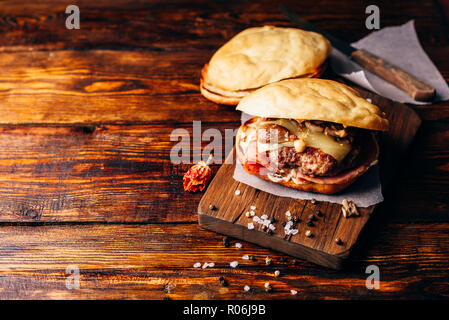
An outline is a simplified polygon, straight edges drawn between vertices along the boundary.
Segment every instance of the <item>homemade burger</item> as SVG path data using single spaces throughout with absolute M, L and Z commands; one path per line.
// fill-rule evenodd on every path
M 268 85 L 243 98 L 236 109 L 254 116 L 240 127 L 236 136 L 236 145 L 237 155 L 245 171 L 266 180 L 300 190 L 329 194 L 336 193 L 348 187 L 377 162 L 379 152 L 376 131 L 388 131 L 388 121 L 378 107 L 370 103 L 351 88 L 335 81 L 319 79 L 290 79 Z
M 332 48 L 328 40 L 318 33 L 310 32 L 295 28 L 281 28 L 270 26 L 265 26 L 246 29 L 235 36 L 215 53 L 209 62 L 202 68 L 200 88 L 202 95 L 208 99 L 220 104 L 237 105 L 241 99 L 262 86 L 285 79 L 319 77 L 323 72 L 325 68 L 323 64 L 329 55 Z

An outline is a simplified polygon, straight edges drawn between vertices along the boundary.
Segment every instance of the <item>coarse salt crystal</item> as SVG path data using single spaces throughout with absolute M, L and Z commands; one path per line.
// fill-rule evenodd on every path
M 250 217 L 250 212 L 246 212 L 245 215 L 246 217 Z
M 242 244 L 238 242 L 235 244 L 236 249 L 237 248 L 242 248 Z
M 249 255 L 243 255 L 242 258 L 244 260 L 249 260 Z
M 372 99 L 368 98 L 366 98 L 367 101 L 371 103 L 372 103 Z
M 257 216 L 254 216 L 253 219 L 254 222 L 259 222 L 260 220 L 261 219 Z
M 269 229 L 274 231 L 276 228 L 273 224 L 269 224 L 268 227 Z
M 261 216 L 261 219 L 265 220 L 268 219 L 268 216 L 265 214 Z
M 247 285 L 245 285 L 244 288 L 245 291 L 249 291 L 250 289 L 251 288 Z
M 255 216 L 255 212 L 253 211 L 251 211 L 249 212 L 251 216 Z
M 291 216 L 291 212 L 290 211 L 286 211 L 285 214 L 288 218 L 289 217 Z
M 256 208 L 256 206 L 250 206 L 250 207 L 251 210 L 255 210 Z
M 297 293 L 297 291 L 292 289 L 291 291 L 290 289 L 290 291 L 292 295 L 296 295 Z
M 290 231 L 292 232 L 291 233 L 294 235 L 296 235 L 298 233 L 298 229 L 294 229 Z
M 240 195 L 240 190 L 236 190 L 235 193 L 235 195 Z
M 195 268 L 197 268 L 201 267 L 201 263 L 199 262 L 196 263 L 192 266 Z
M 248 223 L 248 229 L 251 229 L 249 230 L 254 229 L 254 224 L 252 223 Z
M 232 268 L 236 268 L 238 265 L 238 261 L 232 261 L 230 264 L 230 265 Z

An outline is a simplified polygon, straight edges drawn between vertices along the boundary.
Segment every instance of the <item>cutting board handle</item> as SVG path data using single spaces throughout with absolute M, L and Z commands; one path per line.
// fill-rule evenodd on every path
M 355 50 L 351 55 L 352 59 L 365 68 L 373 73 L 406 92 L 409 96 L 418 101 L 431 101 L 435 95 L 435 89 L 412 75 L 406 72 L 398 67 L 391 64 L 379 57 L 363 49 Z

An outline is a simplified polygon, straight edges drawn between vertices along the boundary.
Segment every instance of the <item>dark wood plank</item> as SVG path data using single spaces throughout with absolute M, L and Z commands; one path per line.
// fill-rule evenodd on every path
M 174 165 L 170 159 L 170 150 L 177 141 L 170 141 L 170 136 L 173 130 L 183 128 L 192 137 L 192 124 L 173 124 L 172 128 L 162 125 L 122 126 L 104 125 L 100 126 L 58 127 L 0 127 L 0 215 L 0 221 L 139 221 L 143 222 L 196 221 L 196 207 L 200 194 L 194 195 L 184 192 L 182 185 L 182 176 L 192 164 Z M 192 148 L 191 159 L 201 155 L 199 148 Z M 216 123 L 203 123 L 202 130 L 214 128 Z M 232 124 L 221 124 L 220 128 L 224 138 L 224 129 L 228 126 L 232 129 Z
M 165 296 L 175 299 L 351 299 L 355 297 L 367 299 L 401 299 L 448 298 L 447 256 L 449 252 L 448 224 L 425 224 L 426 232 L 422 232 L 422 226 L 410 224 L 391 224 L 377 231 L 376 237 L 365 243 L 365 253 L 355 256 L 352 268 L 337 272 L 301 261 L 294 265 L 290 257 L 244 242 L 241 250 L 234 247 L 236 240 L 231 240 L 229 249 L 222 246 L 222 236 L 205 230 L 194 224 L 168 225 L 44 225 L 37 228 L 32 226 L 1 226 L 0 231 L 0 279 L 1 295 L 4 299 L 161 299 Z M 380 290 L 368 290 L 364 284 L 368 275 L 364 272 L 368 265 L 377 265 L 380 270 Z M 80 271 L 80 290 L 68 290 L 65 285 L 67 266 L 77 266 Z M 215 262 L 214 268 L 202 269 L 192 268 L 196 262 Z M 222 276 L 229 281 L 229 287 L 222 287 L 217 279 Z M 269 282 L 273 288 L 272 295 L 264 291 L 264 282 Z M 245 254 L 253 255 L 257 261 L 248 261 L 241 258 Z M 273 262 L 269 267 L 265 263 L 265 256 L 271 257 Z M 231 261 L 239 261 L 239 266 L 234 269 L 229 266 Z M 247 284 L 254 289 L 247 294 L 242 288 Z M 170 284 L 170 293 L 163 292 L 166 284 Z M 276 269 L 280 271 L 279 278 L 272 275 Z M 298 291 L 296 297 L 290 294 L 292 288 Z M 282 262 L 281 258 L 287 258 L 287 262 Z
M 32 126 L 22 127 L 0 127 L 0 221 L 7 221 L 148 221 L 159 222 L 182 221 L 196 221 L 196 207 L 203 193 L 192 194 L 184 192 L 182 186 L 182 176 L 191 164 L 173 165 L 169 159 L 170 150 L 177 142 L 169 140 L 173 129 L 184 129 L 191 135 L 192 123 L 172 123 L 172 128 L 162 124 L 123 126 L 112 125 L 65 127 Z M 400 170 L 392 176 L 394 187 L 385 194 L 388 204 L 389 218 L 399 221 L 448 221 L 449 198 L 447 194 L 447 180 L 449 168 L 443 164 L 449 162 L 449 129 L 445 122 L 424 122 L 410 149 L 403 158 Z M 239 122 L 221 123 L 202 122 L 202 132 L 216 127 L 224 136 L 225 129 L 236 129 Z M 196 147 L 192 152 L 192 157 L 201 155 Z M 212 165 L 213 173 L 217 171 L 219 165 Z M 203 148 L 209 142 L 203 141 Z M 429 212 L 429 202 L 432 208 Z

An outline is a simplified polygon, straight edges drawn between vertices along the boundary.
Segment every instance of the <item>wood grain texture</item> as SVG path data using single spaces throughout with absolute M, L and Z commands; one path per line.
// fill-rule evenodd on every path
M 153 121 L 167 122 L 174 121 L 190 121 L 202 119 L 205 112 L 215 114 L 217 120 L 228 121 L 238 118 L 232 108 L 224 108 L 211 102 L 206 102 L 199 93 L 199 74 L 202 65 L 209 57 L 209 52 L 182 52 L 176 53 L 128 51 L 110 51 L 104 50 L 68 51 L 48 51 L 9 53 L 0 53 L 0 124 L 53 123 L 145 123 Z
M 222 236 L 202 229 L 195 224 L 173 225 L 60 225 L 34 227 L 30 226 L 1 226 L 0 231 L 0 292 L 3 298 L 44 299 L 161 299 L 165 296 L 176 299 L 350 299 L 356 296 L 360 298 L 395 299 L 432 297 L 437 298 L 448 298 L 447 256 L 449 252 L 447 232 L 449 227 L 448 223 L 424 225 L 428 232 L 422 232 L 422 226 L 410 224 L 391 224 L 379 231 L 376 238 L 364 243 L 365 253 L 355 257 L 356 261 L 350 269 L 337 272 L 300 261 L 294 266 L 292 258 L 248 243 L 243 243 L 243 248 L 237 249 L 234 245 L 236 241 L 231 239 L 229 249 L 222 246 Z M 364 270 L 371 264 L 379 266 L 381 273 L 381 285 L 379 290 L 368 290 L 365 285 L 367 275 Z M 78 267 L 80 271 L 80 290 L 68 290 L 64 284 L 68 276 L 66 269 L 69 265 Z M 215 268 L 192 268 L 196 262 L 215 262 Z M 274 288 L 273 294 L 265 293 L 263 286 L 268 281 Z M 230 282 L 228 287 L 221 287 L 218 279 L 221 275 Z M 257 261 L 241 260 L 244 254 L 252 254 Z M 265 256 L 271 256 L 273 263 L 269 267 L 265 263 Z M 254 290 L 248 294 L 242 289 L 247 284 Z M 230 267 L 231 261 L 239 261 L 236 269 Z M 170 293 L 164 292 L 165 284 L 170 284 Z M 291 295 L 290 289 L 298 290 L 298 296 Z M 282 272 L 278 278 L 273 275 L 276 269 Z

